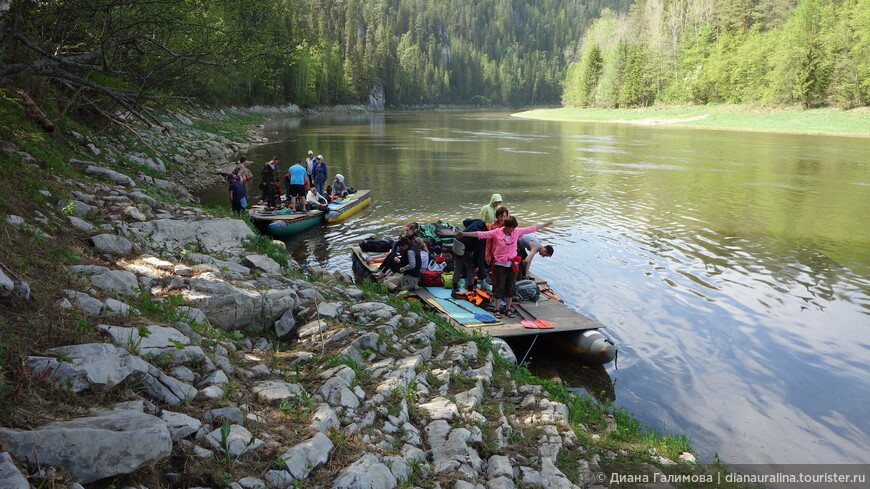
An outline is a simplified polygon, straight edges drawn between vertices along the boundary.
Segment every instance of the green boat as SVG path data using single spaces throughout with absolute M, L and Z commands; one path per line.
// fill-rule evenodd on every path
M 253 206 L 249 211 L 249 216 L 261 232 L 279 238 L 295 235 L 312 228 L 326 221 L 337 222 L 357 212 L 371 202 L 371 194 L 370 190 L 360 190 L 340 201 L 329 204 L 329 211 L 311 210 L 298 212 L 288 208 L 281 208 L 267 211 L 263 205 Z

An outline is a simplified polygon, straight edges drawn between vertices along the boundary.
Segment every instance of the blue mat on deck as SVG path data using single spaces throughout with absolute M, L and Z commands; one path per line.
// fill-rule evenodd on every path
M 453 299 L 464 307 L 456 305 L 446 299 L 451 299 L 451 289 L 446 289 L 442 287 L 425 287 L 427 291 L 436 297 L 436 303 L 454 319 L 461 324 L 466 325 L 487 325 L 502 324 L 501 322 L 495 323 L 484 323 L 473 317 L 475 313 L 492 315 L 487 311 L 474 305 L 470 302 L 458 299 Z M 470 309 L 466 310 L 462 307 Z

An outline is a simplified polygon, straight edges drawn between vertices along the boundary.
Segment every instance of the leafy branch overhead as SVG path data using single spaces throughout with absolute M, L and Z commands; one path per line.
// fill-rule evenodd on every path
M 294 11 L 284 2 L 240 0 L 191 2 L 182 0 L 127 1 L 121 0 L 80 0 L 54 1 L 6 0 L 7 11 L 0 14 L 0 81 L 27 86 L 36 78 L 47 80 L 65 92 L 68 106 L 82 106 L 121 126 L 131 117 L 144 122 L 149 126 L 162 126 L 145 106 L 149 100 L 162 94 L 187 93 L 203 79 L 233 75 L 230 71 L 243 66 L 253 68 L 262 64 L 267 55 L 271 61 L 292 62 L 291 52 L 286 50 L 266 50 L 266 37 L 284 24 L 280 21 Z

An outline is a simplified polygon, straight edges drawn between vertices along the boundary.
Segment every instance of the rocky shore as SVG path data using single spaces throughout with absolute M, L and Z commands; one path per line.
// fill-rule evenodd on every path
M 531 377 L 502 342 L 454 330 L 446 321 L 371 284 L 357 284 L 344 272 L 313 269 L 304 272 L 280 250 L 283 244 L 258 237 L 243 219 L 216 216 L 187 202 L 192 181 L 210 179 L 216 165 L 262 138 L 203 131 L 191 115 L 171 112 L 173 131 L 143 130 L 140 142 L 162 156 L 129 148 L 133 140 L 70 134 L 77 153 L 67 160 L 80 176 L 63 182 L 63 198 L 55 197 L 56 189 L 40 188 L 45 206 L 6 212 L 1 230 L 21 242 L 54 243 L 59 234 L 79 248 L 55 254 L 68 257 L 56 288 L 58 296 L 39 299 L 75 319 L 82 330 L 79 340 L 28 353 L 15 368 L 14 379 L 57 412 L 0 420 L 0 485 L 3 489 L 104 487 L 145 488 L 417 488 L 476 489 L 608 487 L 607 464 L 627 457 L 642 458 L 639 471 L 664 474 L 662 467 L 690 467 L 695 458 L 685 451 L 676 463 L 641 446 L 635 455 L 606 441 L 619 430 L 613 415 L 573 395 Z M 34 281 L 16 275 L 15 256 L 4 256 L 0 265 L 0 300 L 7 311 L 31 307 Z M 44 164 L 9 142 L 3 151 L 39 169 Z M 667 482 L 634 487 L 673 487 Z M 268 109 L 245 112 L 267 116 Z M 41 420 L 32 427 L 20 419 Z

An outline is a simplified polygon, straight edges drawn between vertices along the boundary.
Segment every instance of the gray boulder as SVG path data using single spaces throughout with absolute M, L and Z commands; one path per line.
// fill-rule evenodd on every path
M 78 229 L 89 233 L 96 231 L 97 228 L 88 222 L 84 220 L 74 216 L 67 216 L 68 220 L 72 226 Z
M 64 290 L 67 296 L 75 306 L 93 315 L 100 315 L 104 307 L 104 303 L 101 301 L 92 297 L 88 294 L 71 290 Z
M 30 485 L 19 470 L 14 464 L 11 457 L 8 453 L 4 452 L 0 454 L 0 487 L 7 489 L 30 489 Z
M 135 187 L 136 185 L 135 181 L 128 176 L 116 171 L 107 168 L 94 165 L 90 165 L 84 170 L 84 174 L 105 180 L 111 181 L 118 184 L 129 187 Z
M 246 429 L 239 425 L 230 425 L 230 429 L 225 441 L 221 433 L 221 429 L 217 429 L 207 434 L 206 438 L 213 447 L 231 457 L 237 458 L 245 453 L 258 449 L 264 445 L 263 441 L 256 438 Z
M 203 423 L 192 417 L 182 413 L 173 412 L 165 410 L 161 412 L 160 417 L 165 423 L 170 432 L 172 441 L 176 442 L 198 431 Z
M 299 301 L 295 291 L 287 289 L 282 290 L 272 289 L 260 291 L 238 288 L 224 281 L 199 277 L 189 279 L 189 288 L 181 292 L 190 305 L 199 309 L 222 329 L 230 330 L 244 327 L 264 330 L 268 323 L 288 309 L 295 309 L 298 305 Z
M 95 212 L 99 209 L 97 207 L 87 204 L 78 200 L 66 200 L 58 202 L 59 209 L 65 209 L 69 208 L 69 211 L 74 215 L 79 217 L 84 216 L 89 213 Z
M 296 321 L 292 310 L 286 310 L 281 316 L 279 320 L 275 321 L 274 326 L 275 333 L 278 338 L 283 338 L 292 332 L 296 325 Z
M 165 355 L 171 366 L 192 362 L 205 361 L 206 355 L 200 347 L 191 345 L 190 338 L 175 328 L 153 325 L 135 328 L 104 325 L 97 325 L 98 329 L 108 334 L 116 345 L 137 351 L 141 355 L 151 354 L 156 356 Z
M 311 438 L 300 443 L 281 455 L 280 459 L 292 477 L 298 480 L 302 480 L 308 477 L 312 470 L 318 466 L 327 462 L 330 453 L 334 445 L 328 437 L 322 433 L 317 433 Z
M 86 278 L 95 286 L 100 289 L 120 294 L 133 296 L 137 295 L 137 291 L 139 284 L 135 275 L 124 270 L 111 270 L 105 267 L 90 265 L 75 265 L 68 267 L 69 271 L 79 276 Z
M 398 486 L 398 481 L 387 466 L 381 462 L 378 456 L 372 453 L 367 453 L 355 462 L 342 470 L 334 481 L 331 489 L 355 489 L 359 488 L 374 489 L 392 489 Z
M 4 272 L 2 268 L 0 268 L 0 296 L 6 297 L 11 294 L 15 287 L 14 283 Z
M 245 240 L 255 235 L 243 220 L 229 218 L 215 218 L 202 220 L 190 221 L 167 219 L 161 219 L 140 223 L 133 223 L 128 228 L 141 238 L 150 238 L 158 248 L 164 246 L 170 250 L 176 250 L 184 247 L 190 243 L 194 243 L 202 250 L 209 252 L 216 252 L 243 247 Z
M 100 234 L 89 238 L 89 244 L 101 251 L 116 255 L 126 255 L 132 252 L 134 248 L 134 244 L 124 237 L 111 234 Z
M 281 270 L 281 266 L 274 260 L 268 256 L 257 254 L 251 254 L 253 255 L 248 255 L 243 259 L 243 263 L 253 269 L 260 270 L 267 273 L 280 274 Z
M 46 464 L 66 470 L 74 480 L 86 483 L 121 474 L 126 474 L 167 457 L 172 452 L 172 442 L 168 428 L 162 420 L 154 416 L 136 411 L 107 411 L 97 416 L 52 423 L 30 431 L 7 429 L 0 429 L 0 442 L 16 459 L 35 464 Z
M 103 343 L 92 344 L 72 345 L 51 349 L 47 352 L 59 354 L 59 358 L 35 356 L 27 357 L 27 364 L 39 377 L 51 382 L 63 385 L 73 392 L 80 392 L 85 390 L 106 391 L 122 384 L 130 384 L 144 386 L 143 392 L 147 395 L 171 404 L 192 400 L 198 391 L 192 386 L 167 375 L 141 358 L 132 355 L 122 348 Z

